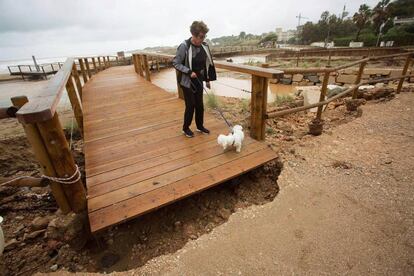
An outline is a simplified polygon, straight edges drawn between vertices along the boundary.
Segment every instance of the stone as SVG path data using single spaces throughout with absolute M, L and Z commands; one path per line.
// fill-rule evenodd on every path
M 289 85 L 292 83 L 292 79 L 290 78 L 280 78 L 279 83 Z
M 354 84 L 356 80 L 357 76 L 355 75 L 348 75 L 340 74 L 338 77 L 337 75 L 336 82 L 348 84 Z
M 273 84 L 277 84 L 278 83 L 278 79 L 269 79 L 269 82 Z
M 302 94 L 304 98 L 304 106 L 317 103 L 319 102 L 321 92 L 319 87 L 313 86 L 311 87 L 306 87 L 302 92 Z M 310 109 L 310 112 L 314 112 L 313 113 L 317 112 L 317 107 L 315 107 Z M 316 87 L 317 89 L 314 88 Z
M 50 217 L 37 217 L 32 221 L 31 225 L 30 225 L 33 230 L 37 230 L 46 229 L 51 219 Z
M 390 74 L 390 69 L 382 68 L 364 68 L 364 74 L 369 75 L 381 75 L 386 76 Z
M 7 242 L 6 243 L 4 249 L 4 251 L 7 251 L 12 250 L 18 246 L 19 243 L 20 242 L 15 239 L 12 239 Z
M 219 209 L 217 213 L 219 217 L 221 217 L 223 219 L 228 219 L 226 218 L 230 217 L 231 213 L 231 211 L 225 208 L 220 208 L 222 209 Z
M 70 213 L 66 215 L 60 215 L 50 221 L 47 228 L 47 237 L 50 239 L 54 239 L 62 242 L 69 243 L 70 245 L 79 249 L 83 247 L 86 243 L 88 237 L 87 224 L 87 217 L 86 212 L 79 214 Z
M 345 88 L 341 86 L 335 85 L 331 85 L 330 83 L 327 87 L 327 97 L 329 98 L 334 96 L 342 92 Z
M 58 267 L 58 266 L 59 265 L 55 264 L 51 266 L 50 269 L 52 271 L 57 271 Z
M 358 68 L 347 68 L 343 70 L 342 69 L 341 73 L 349 75 L 357 74 L 358 70 Z
M 310 82 L 317 83 L 319 82 L 319 77 L 316 75 L 309 75 L 306 77 Z
M 44 230 L 40 230 L 36 231 L 26 234 L 23 236 L 23 240 L 32 239 L 37 237 L 41 234 L 45 233 L 46 231 L 46 229 L 42 229 Z
M 302 81 L 304 76 L 301 74 L 294 74 L 292 78 L 293 83 L 294 82 L 298 82 Z

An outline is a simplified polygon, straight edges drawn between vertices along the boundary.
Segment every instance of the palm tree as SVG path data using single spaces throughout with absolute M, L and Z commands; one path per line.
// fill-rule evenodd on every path
M 391 15 L 390 6 L 390 0 L 381 0 L 375 7 L 372 14 L 372 18 L 377 35 L 378 33 L 379 35 L 380 31 L 381 26 L 387 22 Z
M 353 21 L 356 25 L 358 29 L 355 40 L 358 41 L 359 36 L 362 29 L 366 26 L 370 19 L 372 12 L 368 5 L 364 4 L 361 4 L 358 11 L 353 16 Z

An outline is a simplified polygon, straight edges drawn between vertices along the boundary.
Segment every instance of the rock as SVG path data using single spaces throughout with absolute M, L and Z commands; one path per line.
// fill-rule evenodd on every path
M 278 79 L 269 79 L 269 82 L 273 84 L 277 84 L 278 83 Z
M 86 213 L 77 214 L 72 213 L 65 215 L 60 215 L 50 221 L 47 228 L 47 237 L 51 239 L 57 240 L 63 242 L 68 243 L 72 246 L 78 249 L 82 248 L 86 243 L 88 237 L 87 224 L 87 218 Z
M 341 73 L 348 75 L 352 75 L 357 73 L 358 69 L 356 68 L 348 68 L 344 69 Z
M 46 229 L 42 229 L 44 230 L 40 230 L 32 232 L 28 234 L 26 234 L 23 236 L 23 240 L 31 239 L 35 238 L 41 234 L 46 232 Z
M 301 74 L 294 74 L 292 78 L 292 81 L 295 82 L 300 82 L 302 81 L 304 76 Z
M 350 84 L 354 84 L 356 80 L 357 76 L 355 75 L 348 75 L 340 74 L 338 77 L 337 75 L 336 82 Z
M 319 82 L 319 77 L 316 75 L 309 75 L 306 77 L 310 82 L 317 83 Z
M 5 244 L 4 251 L 7 251 L 12 250 L 18 246 L 19 243 L 20 242 L 15 239 L 12 239 L 10 240 Z
M 327 97 L 330 98 L 342 92 L 345 88 L 341 86 L 336 85 L 332 85 L 330 83 L 327 87 Z
M 109 239 L 105 242 L 109 245 L 111 245 L 115 242 L 114 241 L 113 239 Z
M 23 225 L 19 225 L 13 233 L 13 235 L 19 235 L 22 230 L 23 230 L 25 226 L 22 224 Z
M 218 216 L 224 219 L 228 219 L 229 216 L 230 218 L 231 212 L 231 211 L 225 208 L 222 208 L 218 210 L 217 213 Z
M 373 68 L 365 68 L 364 70 L 364 74 L 369 75 L 382 75 L 386 76 L 389 75 L 391 70 L 389 69 Z
M 182 223 L 179 221 L 177 221 L 174 223 L 174 227 L 176 230 L 181 227 Z
M 279 83 L 289 85 L 292 83 L 292 79 L 290 78 L 280 78 Z
M 20 221 L 24 219 L 24 217 L 22 216 L 16 216 L 15 219 L 16 220 Z
M 33 221 L 32 220 L 31 227 L 33 230 L 37 230 L 46 229 L 51 219 L 50 217 L 36 217 Z
M 57 271 L 58 267 L 58 266 L 59 265 L 55 264 L 51 266 L 50 269 L 52 271 Z
M 319 102 L 321 92 L 319 87 L 318 86 L 316 90 L 314 87 L 309 87 L 309 89 L 304 89 L 302 92 L 302 94 L 304 98 L 304 106 L 317 103 Z M 317 107 L 315 107 L 310 109 L 310 112 L 317 112 Z

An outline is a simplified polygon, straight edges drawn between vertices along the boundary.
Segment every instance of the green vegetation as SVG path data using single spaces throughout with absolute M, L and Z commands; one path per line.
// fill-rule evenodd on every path
M 276 97 L 274 101 L 275 105 L 278 106 L 283 105 L 283 104 L 292 102 L 295 99 L 292 96 L 288 95 L 276 95 Z
M 212 90 L 209 94 L 205 94 L 206 105 L 210 108 L 213 109 L 217 108 L 219 105 L 219 100 L 218 98 Z
M 394 18 L 414 17 L 414 1 L 410 0 L 398 0 L 394 1 L 388 0 L 381 0 L 372 10 L 368 5 L 362 4 L 357 12 L 351 17 L 347 17 L 349 13 L 345 12 L 338 16 L 327 11 L 323 12 L 320 19 L 317 23 L 308 22 L 303 25 L 300 34 L 299 43 L 309 44 L 313 42 L 326 41 L 334 41 L 336 46 L 348 46 L 350 41 L 355 41 L 364 42 L 364 46 L 376 46 L 379 35 L 381 41 L 394 41 L 396 46 L 409 45 L 414 43 L 414 24 L 408 25 L 394 26 Z
M 241 109 L 243 112 L 247 112 L 250 111 L 250 100 L 248 99 L 241 99 Z

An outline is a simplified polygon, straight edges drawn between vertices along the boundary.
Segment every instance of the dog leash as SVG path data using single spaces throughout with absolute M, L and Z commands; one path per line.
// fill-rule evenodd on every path
M 228 122 L 224 115 L 222 111 L 218 106 L 217 108 L 216 108 L 223 119 L 227 125 L 231 132 L 232 133 L 233 133 L 233 129 L 232 125 Z M 203 89 L 206 93 L 209 97 L 210 95 L 205 88 L 203 84 L 199 79 L 198 76 L 196 78 L 198 82 L 203 88 Z M 194 90 L 192 87 L 193 92 L 195 92 L 195 90 L 194 84 L 190 81 L 191 86 L 194 87 Z

